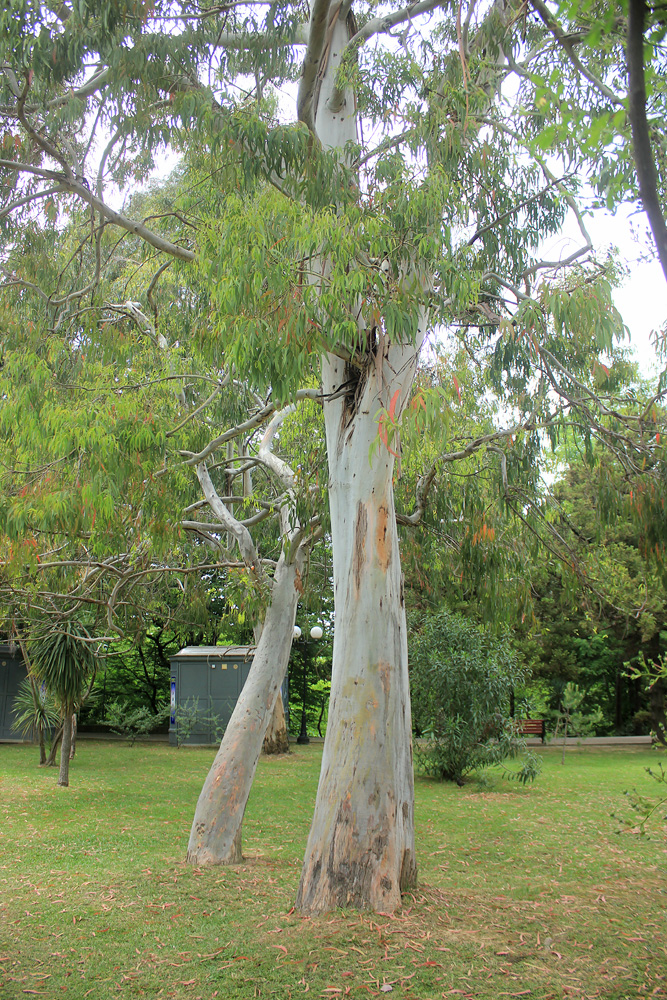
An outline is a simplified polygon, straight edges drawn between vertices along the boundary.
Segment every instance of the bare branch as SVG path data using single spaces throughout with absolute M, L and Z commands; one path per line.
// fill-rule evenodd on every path
M 211 509 L 226 532 L 234 537 L 245 565 L 256 580 L 260 581 L 264 580 L 264 573 L 258 553 L 248 529 L 237 520 L 221 500 L 216 491 L 205 464 L 201 462 L 196 465 L 196 473 L 205 496 Z
M 276 404 L 269 403 L 245 421 L 226 431 L 210 442 L 202 451 L 197 454 L 185 451 L 179 452 L 186 460 L 185 464 L 191 466 L 196 465 L 204 460 L 229 440 L 240 436 L 262 425 L 276 412 Z M 303 399 L 322 400 L 322 394 L 320 389 L 302 389 L 295 393 L 295 402 Z

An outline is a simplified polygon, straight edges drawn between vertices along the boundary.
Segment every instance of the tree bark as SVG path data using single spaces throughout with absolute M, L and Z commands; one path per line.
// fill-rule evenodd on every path
M 279 691 L 264 739 L 263 746 L 263 753 L 269 755 L 285 753 L 289 752 L 289 746 L 284 706 L 281 691 Z
M 187 860 L 194 865 L 234 864 L 242 862 L 241 831 L 243 818 L 269 718 L 273 710 L 287 667 L 291 647 L 300 583 L 300 555 L 290 565 L 282 554 L 273 579 L 271 600 L 250 671 L 198 800 L 189 840 Z
M 71 717 L 71 736 L 69 756 L 70 760 L 74 758 L 76 751 L 76 745 L 78 726 L 76 713 L 73 713 Z
M 416 882 L 414 835 L 414 787 L 405 610 L 393 495 L 394 454 L 382 443 L 369 461 L 370 448 L 378 435 L 380 413 L 391 405 L 397 419 L 405 404 L 416 370 L 417 353 L 425 334 L 425 316 L 415 342 L 393 343 L 378 328 L 367 336 L 366 365 L 361 371 L 332 354 L 323 360 L 323 382 L 333 557 L 335 616 L 331 696 L 320 781 L 296 904 L 303 913 L 317 913 L 345 905 L 391 913 L 400 905 L 401 891 Z M 354 94 L 337 91 L 336 76 L 353 24 L 342 20 L 337 12 L 319 70 L 320 86 L 314 93 L 316 133 L 325 148 L 342 150 L 357 137 Z
M 414 792 L 405 610 L 393 495 L 394 455 L 381 443 L 369 465 L 369 449 L 377 436 L 379 409 L 398 388 L 403 404 L 413 378 L 416 358 L 415 347 L 388 348 L 381 371 L 374 365 L 361 376 L 367 380 L 357 404 L 345 398 L 325 403 L 331 520 L 334 561 L 335 628 L 330 709 L 317 799 L 296 905 L 302 912 L 315 913 L 346 905 L 392 913 L 400 904 L 402 890 L 416 882 L 414 837 Z M 350 379 L 350 370 L 343 362 L 330 356 L 323 369 L 325 397 Z
M 63 725 L 61 724 L 53 737 L 49 754 L 47 760 L 46 758 L 45 766 L 54 766 L 57 753 L 58 746 L 63 734 Z
M 63 720 L 63 726 L 61 748 L 59 777 L 57 783 L 60 786 L 68 786 L 69 782 L 69 768 L 71 744 L 72 732 L 72 714 L 66 711 Z
M 629 0 L 626 55 L 628 70 L 628 111 L 631 127 L 634 159 L 639 183 L 640 196 L 646 212 L 664 275 L 667 280 L 667 228 L 658 192 L 658 178 L 651 143 L 646 110 L 646 90 L 644 66 L 644 35 L 647 10 L 646 0 Z

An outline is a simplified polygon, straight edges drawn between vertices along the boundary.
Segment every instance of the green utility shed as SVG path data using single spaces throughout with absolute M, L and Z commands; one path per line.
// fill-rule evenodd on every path
M 177 744 L 177 718 L 179 706 L 189 708 L 196 706 L 198 716 L 205 720 L 211 716 L 217 716 L 224 725 L 229 721 L 239 695 L 247 678 L 256 647 L 242 646 L 189 646 L 182 649 L 170 659 L 171 673 L 171 707 L 169 731 L 170 744 Z M 194 725 L 191 733 L 183 742 L 193 745 L 215 745 L 215 723 L 200 721 Z
M 26 670 L 20 650 L 5 644 L 0 644 L 0 741 L 22 742 L 24 738 L 11 727 L 14 720 L 13 704 L 21 682 L 26 676 Z

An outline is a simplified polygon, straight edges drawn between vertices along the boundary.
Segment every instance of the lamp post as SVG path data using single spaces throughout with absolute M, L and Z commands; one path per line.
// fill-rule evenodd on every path
M 310 742 L 307 732 L 306 721 L 307 678 L 307 668 L 310 657 L 310 651 L 308 645 L 304 650 L 303 663 L 302 710 L 300 732 L 297 738 L 297 744 L 304 745 Z M 310 634 L 311 639 L 316 641 L 321 639 L 323 635 L 323 629 L 318 625 L 311 627 Z M 294 626 L 294 638 L 299 639 L 302 633 L 300 627 Z

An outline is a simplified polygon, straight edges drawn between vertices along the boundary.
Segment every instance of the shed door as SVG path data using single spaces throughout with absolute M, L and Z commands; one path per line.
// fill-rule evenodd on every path
M 20 734 L 11 728 L 14 719 L 13 704 L 21 681 L 26 675 L 25 667 L 22 662 L 9 657 L 0 658 L 0 740 L 21 740 Z

